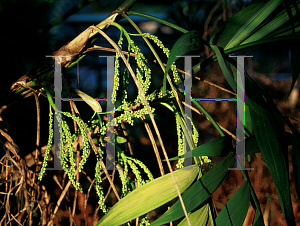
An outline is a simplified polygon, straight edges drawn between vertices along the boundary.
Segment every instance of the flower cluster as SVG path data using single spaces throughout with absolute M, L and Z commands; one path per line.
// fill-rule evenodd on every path
M 134 41 L 132 40 L 130 40 L 131 51 L 136 55 L 135 58 L 137 65 L 136 71 L 136 75 L 139 85 L 140 83 L 141 88 L 145 95 L 146 95 L 151 83 L 151 70 L 148 65 L 148 63 L 145 58 L 139 47 L 135 45 Z M 140 93 L 135 101 L 140 102 L 141 100 L 141 98 Z M 143 75 L 144 73 L 144 77 L 143 79 Z
M 144 33 L 144 37 L 146 37 L 154 41 L 154 42 L 158 47 L 162 49 L 166 56 L 169 57 L 170 53 L 170 50 L 166 47 L 165 47 L 161 41 L 162 40 L 159 40 L 157 36 L 147 33 Z M 171 69 L 173 73 L 175 83 L 176 82 L 178 82 L 180 80 L 175 63 L 174 62 L 171 66 Z
M 49 133 L 47 147 L 45 153 L 44 159 L 43 162 L 38 178 L 41 182 L 42 178 L 42 177 L 45 171 L 45 169 L 47 165 L 48 156 L 50 153 L 53 141 L 53 133 L 54 135 L 53 126 L 53 113 L 50 105 L 49 114 Z
M 142 162 L 140 160 L 129 157 L 126 157 L 131 160 L 135 163 L 142 168 L 147 175 L 147 177 L 149 178 L 149 182 L 150 181 L 154 180 L 154 178 L 152 174 L 146 165 Z
M 119 91 L 120 75 L 120 68 L 119 57 L 120 55 L 117 51 L 116 55 L 114 69 L 114 86 L 112 100 L 113 103 L 116 102 L 117 94 L 118 89 Z M 118 45 L 120 49 L 122 48 L 122 44 L 123 40 L 122 36 L 121 36 L 118 42 Z
M 148 221 L 147 217 L 145 217 L 141 219 L 139 226 L 149 226 L 150 224 L 149 219 Z
M 181 119 L 178 113 L 177 114 L 175 118 L 176 120 L 177 135 L 178 139 L 178 156 L 185 154 L 184 141 L 184 134 L 181 125 Z M 179 159 L 176 165 L 177 168 L 184 168 L 184 158 L 180 158 L 182 159 Z
M 140 161 L 134 158 L 126 156 L 122 151 L 118 151 L 118 157 L 119 161 L 118 162 L 124 167 L 124 171 L 119 170 L 119 174 L 122 184 L 122 197 L 123 197 L 129 193 L 128 186 L 130 183 L 127 174 L 128 176 L 129 166 L 137 179 L 138 186 L 141 186 L 149 181 L 155 180 L 154 179 L 152 174 L 146 165 Z M 138 166 L 142 168 L 147 175 L 147 176 L 149 180 L 144 180 L 141 175 L 141 173 L 138 168 Z
M 79 165 L 78 169 L 80 173 L 83 168 L 83 167 L 87 160 L 89 153 L 89 144 L 86 132 L 84 126 L 82 122 L 79 118 L 74 115 L 69 113 L 70 112 L 61 112 L 66 116 L 71 118 L 76 122 L 79 127 L 80 132 L 82 136 L 83 148 L 83 153 L 81 157 L 81 161 L 80 161 Z
M 100 162 L 97 162 L 95 170 L 95 178 L 96 192 L 99 198 L 99 200 L 98 202 L 103 213 L 106 213 L 108 210 L 105 204 L 105 199 L 104 195 L 103 188 L 101 185 L 102 181 L 101 174 L 101 167 Z

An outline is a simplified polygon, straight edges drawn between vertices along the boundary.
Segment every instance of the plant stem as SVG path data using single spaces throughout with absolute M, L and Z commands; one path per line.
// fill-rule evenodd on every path
M 127 13 L 128 15 L 133 16 L 137 16 L 146 18 L 152 20 L 156 21 L 162 24 L 166 25 L 183 33 L 187 33 L 189 31 L 187 30 L 186 30 L 174 24 L 162 19 L 146 14 L 136 12 L 132 11 L 131 11 Z
M 195 100 L 191 101 L 201 110 L 213 125 L 215 127 L 222 137 L 226 135 L 224 133 L 214 119 L 212 117 L 206 110 L 206 109 Z

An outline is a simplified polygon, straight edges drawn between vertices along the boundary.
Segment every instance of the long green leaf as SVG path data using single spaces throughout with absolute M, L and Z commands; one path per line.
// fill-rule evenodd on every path
M 273 178 L 281 208 L 288 224 L 289 225 L 295 225 L 295 221 L 292 208 L 289 187 L 289 182 L 287 160 L 287 143 L 283 124 L 282 119 L 277 110 L 272 111 L 268 111 L 258 105 L 258 109 L 255 109 L 261 113 L 257 114 L 254 110 L 250 109 L 251 116 L 253 124 L 254 130 L 259 147 L 270 172 Z M 270 101 L 267 96 L 263 96 L 259 92 L 255 92 L 255 87 L 251 87 L 254 88 L 250 92 L 258 98 L 265 102 L 265 105 L 271 105 Z M 266 117 L 261 117 L 262 114 Z
M 166 78 L 171 65 L 177 60 L 179 56 L 182 56 L 192 51 L 199 50 L 200 53 L 204 48 L 204 46 L 205 40 L 203 40 L 201 34 L 198 32 L 193 30 L 186 33 L 181 36 L 176 42 L 173 46 L 170 52 L 170 54 L 167 62 L 166 69 L 164 75 L 163 85 L 163 89 L 166 90 Z
M 222 48 L 224 48 L 227 44 L 237 32 L 247 21 L 250 17 L 256 13 L 259 9 L 263 7 L 266 3 L 265 1 L 258 1 L 256 2 L 251 4 L 241 11 L 230 18 L 215 31 L 211 39 L 210 40 L 210 45 L 216 45 Z
M 236 156 L 232 154 L 229 155 L 206 173 L 198 180 L 183 194 L 182 198 L 185 204 L 187 212 L 190 212 L 205 202 L 223 182 L 227 176 L 229 172 L 228 168 L 232 168 L 235 162 Z M 164 224 L 178 219 L 184 216 L 184 213 L 181 206 L 179 200 L 174 205 L 159 218 L 152 223 L 151 226 L 159 226 Z
M 213 51 L 214 49 L 218 60 L 219 65 L 228 83 L 234 91 L 235 93 L 237 89 L 237 84 L 236 82 L 230 73 L 225 63 L 224 59 L 220 50 L 218 46 L 214 45 L 212 45 Z
M 115 226 L 123 224 L 152 210 L 162 205 L 171 200 L 177 196 L 177 194 L 171 174 L 167 174 L 152 181 L 136 189 L 123 198 L 109 210 L 109 212 L 101 218 L 101 220 L 97 224 L 97 226 Z M 185 191 L 190 185 L 196 177 L 199 171 L 194 165 L 175 171 L 174 173 L 180 192 Z
M 208 217 L 209 205 L 210 204 L 207 204 L 205 205 L 196 211 L 192 213 L 189 214 L 189 219 L 192 226 L 202 226 L 207 224 Z M 180 226 L 188 226 L 188 223 L 186 218 L 185 218 L 177 225 Z
M 273 12 L 282 1 L 283 0 L 270 0 L 264 5 L 259 9 L 249 18 L 247 22 L 243 24 L 243 25 L 234 35 L 224 48 L 224 50 L 229 49 L 235 47 L 241 43 L 252 34 L 255 29 Z
M 300 159 L 300 135 L 296 128 L 294 126 L 287 117 L 283 117 L 285 122 L 289 127 L 292 132 L 292 156 L 293 172 L 294 180 L 297 194 L 299 202 L 300 202 Z M 289 142 L 288 144 L 289 146 L 291 142 L 289 138 L 288 140 Z
M 260 152 L 259 146 L 255 136 L 251 136 L 253 137 L 246 138 L 245 141 L 245 155 L 248 155 L 258 153 Z
M 229 136 L 223 136 L 225 137 L 217 138 L 217 139 L 204 144 L 191 151 L 191 156 L 188 156 L 182 155 L 169 159 L 171 161 L 186 157 L 208 156 L 215 157 L 223 157 L 229 154 L 232 149 L 232 145 L 231 142 L 232 138 Z M 257 141 L 255 136 L 252 136 L 245 139 L 245 155 L 249 155 L 254 154 L 261 152 Z M 286 133 L 287 138 L 290 138 L 291 135 L 288 133 Z M 286 144 L 290 145 L 291 143 L 291 139 L 288 139 L 288 143 Z
M 231 136 L 227 135 L 228 136 L 221 137 L 211 141 L 199 146 L 195 149 L 185 154 L 169 159 L 171 161 L 187 157 L 203 156 L 220 157 L 224 157 L 228 155 L 232 149 L 232 140 Z
M 258 212 L 255 212 L 253 223 L 252 225 L 255 226 L 264 226 L 264 222 L 262 216 L 262 214 Z
M 250 137 L 252 135 L 253 129 L 250 113 L 248 104 L 244 106 L 245 118 L 244 123 L 245 133 L 246 137 Z M 234 77 L 236 83 L 237 77 L 237 70 L 235 66 L 231 64 L 230 64 Z
M 258 199 L 252 186 L 250 182 L 249 184 L 249 187 L 251 195 L 250 197 L 250 201 L 253 208 L 255 212 L 255 213 L 254 217 L 252 226 L 264 226 L 264 221 L 261 209 L 260 210 L 260 205 Z M 247 180 L 246 178 L 244 178 L 248 181 L 250 181 L 250 179 L 248 173 L 246 173 Z
M 244 221 L 247 214 L 248 209 L 250 201 L 250 193 L 249 186 L 248 182 L 244 182 L 244 183 L 233 195 L 223 208 L 219 214 L 216 219 L 216 225 L 219 226 L 242 226 Z
M 264 37 L 268 36 L 268 38 L 271 38 L 274 31 L 278 31 L 276 30 L 281 27 L 289 21 L 289 17 L 285 8 L 282 7 L 282 8 L 281 12 L 277 13 L 277 15 L 258 29 L 250 36 L 239 45 L 243 45 L 248 43 L 257 41 L 264 38 Z M 295 17 L 296 14 L 296 10 L 292 5 L 291 12 Z M 300 4 L 300 1 L 298 1 L 298 4 Z M 292 30 L 292 27 L 289 29 Z

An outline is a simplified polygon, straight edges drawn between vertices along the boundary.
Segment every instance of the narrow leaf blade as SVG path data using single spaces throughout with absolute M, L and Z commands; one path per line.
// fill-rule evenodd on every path
M 204 44 L 204 40 L 202 38 L 201 34 L 198 32 L 193 30 L 186 33 L 181 36 L 176 42 L 173 46 L 170 52 L 169 58 L 168 59 L 164 75 L 163 86 L 165 91 L 166 87 L 166 78 L 171 65 L 178 59 L 178 56 L 182 56 L 192 51 L 196 50 L 200 50 L 200 51 L 204 49 L 203 44 Z
M 290 225 L 295 225 L 295 221 L 292 208 L 289 187 L 289 181 L 287 161 L 287 143 L 283 123 L 281 117 L 277 111 L 269 111 L 259 106 L 256 110 L 260 112 L 258 115 L 254 110 L 250 109 L 251 116 L 253 123 L 254 130 L 258 144 L 266 163 L 271 174 L 273 178 L 277 193 L 280 205 L 287 222 Z M 271 104 L 268 99 L 265 101 L 264 98 L 258 91 L 255 95 L 263 101 L 264 101 L 266 106 Z M 262 114 L 265 117 L 261 117 Z
M 184 202 L 187 212 L 190 212 L 205 202 L 223 182 L 227 176 L 229 172 L 228 168 L 232 168 L 236 160 L 236 156 L 232 154 L 229 155 L 206 173 L 197 181 L 183 194 L 182 198 Z M 159 218 L 152 223 L 151 226 L 159 226 L 164 224 L 178 219 L 184 216 L 184 213 L 182 209 L 181 205 L 178 200 L 174 205 Z
M 101 218 L 101 219 L 97 224 L 97 226 L 114 226 L 123 224 L 152 210 L 162 205 L 171 200 L 177 196 L 177 192 L 174 185 L 174 182 L 170 173 L 150 182 L 140 187 L 133 191 L 123 198 L 109 210 L 109 212 Z M 193 181 L 196 177 L 199 171 L 195 166 L 190 166 L 174 172 L 174 173 L 180 192 L 183 192 Z
M 219 214 L 216 219 L 216 225 L 225 226 L 234 226 L 243 225 L 243 223 L 247 214 L 248 209 L 250 201 L 250 194 L 249 185 L 247 182 L 243 182 L 245 183 L 236 191 L 223 208 Z
M 189 219 L 192 226 L 201 226 L 206 225 L 208 218 L 209 204 L 207 204 L 205 205 L 196 211 L 190 214 L 189 215 Z M 177 225 L 180 226 L 188 226 L 188 223 L 186 218 L 185 218 Z
M 231 136 L 227 135 L 223 137 L 221 137 L 206 143 L 199 146 L 195 149 L 190 152 L 186 153 L 185 155 L 181 155 L 170 159 L 168 160 L 176 160 L 181 158 L 190 157 L 203 156 L 220 157 L 224 157 L 228 155 L 232 149 L 232 140 Z

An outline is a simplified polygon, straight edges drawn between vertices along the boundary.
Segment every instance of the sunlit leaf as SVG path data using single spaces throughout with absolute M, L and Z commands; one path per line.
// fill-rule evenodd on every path
M 96 112 L 102 112 L 102 110 L 101 106 L 98 101 L 93 98 L 85 93 L 78 89 L 74 89 L 78 96 L 80 96 L 92 109 Z
M 164 75 L 163 87 L 165 90 L 166 86 L 166 77 L 171 65 L 177 60 L 179 56 L 182 56 L 190 52 L 195 50 L 199 50 L 200 53 L 204 48 L 204 41 L 200 33 L 196 31 L 189 31 L 180 37 L 173 46 L 170 52 L 170 54 L 167 62 L 166 69 Z
M 237 84 L 236 82 L 230 73 L 225 63 L 224 59 L 220 50 L 218 46 L 214 45 L 212 45 L 212 48 L 215 50 L 219 65 L 229 85 L 230 85 L 234 92 L 236 92 L 237 88 Z
M 256 13 L 259 9 L 265 5 L 265 1 L 258 1 L 256 2 L 251 4 L 241 11 L 230 18 L 217 29 L 210 40 L 210 45 L 216 45 L 220 47 L 224 48 L 227 44 L 242 26 L 247 22 L 250 17 Z
M 211 141 L 203 144 L 199 146 L 195 149 L 189 152 L 184 155 L 182 155 L 169 159 L 170 161 L 172 160 L 176 160 L 182 158 L 188 157 L 203 156 L 220 157 L 224 157 L 228 155 L 232 149 L 232 137 L 228 135 L 227 136 L 221 137 Z
M 241 27 L 233 36 L 224 48 L 224 50 L 229 49 L 235 47 L 241 43 L 252 34 L 253 31 L 271 14 L 277 7 L 282 1 L 283 0 L 273 0 L 266 2 L 261 8 L 257 9 L 255 13 L 252 15 L 250 17 Z
M 174 183 L 173 179 L 170 173 L 160 177 L 138 188 L 131 192 L 123 198 L 109 210 L 109 212 L 101 218 L 101 219 L 97 224 L 97 226 L 114 226 L 123 224 L 152 210 L 162 205 L 171 200 L 177 196 L 177 192 Z M 180 192 L 185 191 L 195 179 L 199 171 L 194 165 L 175 171 L 174 173 Z
M 207 204 L 202 207 L 194 212 L 189 214 L 189 219 L 192 226 L 201 226 L 206 225 L 208 218 L 209 204 Z M 177 225 L 180 226 L 188 226 L 188 223 L 186 218 L 185 218 Z
M 274 36 L 274 34 L 272 34 L 278 30 L 278 29 L 284 25 L 290 20 L 286 10 L 283 6 L 282 9 L 279 13 L 278 13 L 270 20 L 261 26 L 257 29 L 256 29 L 254 33 L 242 42 L 240 45 L 242 45 L 261 40 L 262 39 L 266 37 L 270 39 L 270 38 Z M 292 5 L 291 12 L 295 17 L 296 14 L 296 10 Z M 298 1 L 298 4 L 300 4 L 300 1 Z M 292 30 L 292 27 L 290 27 L 290 30 Z
M 229 172 L 228 168 L 232 168 L 235 162 L 236 156 L 232 154 L 228 156 L 216 165 L 210 170 L 206 173 L 198 180 L 183 194 L 182 198 L 184 202 L 187 212 L 190 212 L 205 202 L 223 182 L 227 176 Z M 184 213 L 182 209 L 181 205 L 178 200 L 174 205 L 159 218 L 152 223 L 151 226 L 159 226 L 164 224 L 178 219 L 184 216 Z
M 250 193 L 249 186 L 248 182 L 244 182 L 243 184 L 233 195 L 222 209 L 216 219 L 216 225 L 219 226 L 242 226 L 244 221 L 247 214 L 250 201 Z
M 116 139 L 117 143 L 121 144 L 122 143 L 126 143 L 127 142 L 126 138 L 120 136 L 116 136 Z

